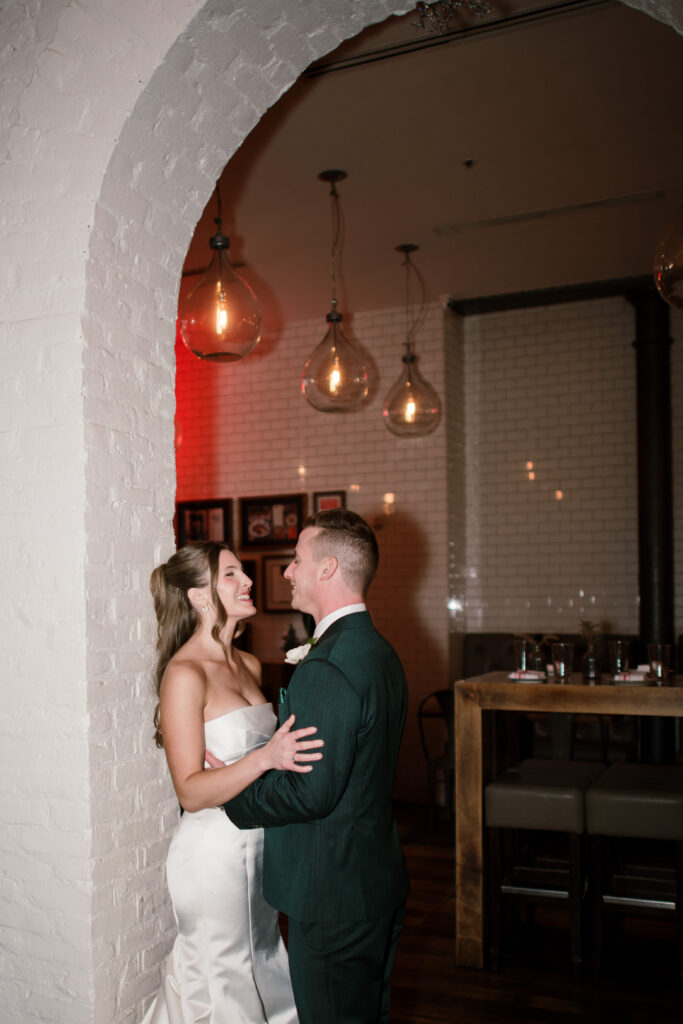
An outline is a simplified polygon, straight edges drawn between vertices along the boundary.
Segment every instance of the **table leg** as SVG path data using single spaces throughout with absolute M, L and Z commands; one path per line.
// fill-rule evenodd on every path
M 481 707 L 455 687 L 455 778 L 456 810 L 456 964 L 480 968 L 484 967 L 483 910 L 484 883 L 483 832 L 482 716 Z

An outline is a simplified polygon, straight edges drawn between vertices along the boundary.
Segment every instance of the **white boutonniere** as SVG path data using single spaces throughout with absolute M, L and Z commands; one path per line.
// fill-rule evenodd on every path
M 317 643 L 317 638 L 311 637 L 305 644 L 291 649 L 286 652 L 285 659 L 285 663 L 296 665 L 306 657 L 310 650 Z

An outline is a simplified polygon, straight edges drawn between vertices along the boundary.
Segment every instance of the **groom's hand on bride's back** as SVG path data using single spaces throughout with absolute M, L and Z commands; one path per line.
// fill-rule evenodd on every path
M 211 752 L 207 749 L 204 753 L 204 760 L 209 766 L 208 770 L 225 767 L 224 763 Z M 290 770 L 296 770 L 302 772 L 312 771 L 313 765 L 308 766 L 296 763 L 292 765 Z M 323 753 L 309 754 L 310 759 L 320 760 L 323 756 Z
M 324 740 L 313 737 L 317 730 L 316 726 L 311 726 L 294 730 L 295 715 L 292 714 L 277 730 L 261 751 L 268 755 L 266 767 L 300 773 L 310 773 L 314 766 L 306 762 L 322 760 L 323 755 L 319 748 L 324 747 Z M 210 770 L 224 767 L 224 763 L 209 750 L 205 748 L 204 759 Z

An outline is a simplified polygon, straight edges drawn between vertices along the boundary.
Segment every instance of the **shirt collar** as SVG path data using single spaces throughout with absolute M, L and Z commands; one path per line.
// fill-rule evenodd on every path
M 366 604 L 362 602 L 339 608 L 325 616 L 316 626 L 313 636 L 317 640 L 332 623 L 344 616 L 359 612 L 366 611 Z

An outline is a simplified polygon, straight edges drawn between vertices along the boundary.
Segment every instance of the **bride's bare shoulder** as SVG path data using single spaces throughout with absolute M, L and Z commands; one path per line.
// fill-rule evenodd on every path
M 172 691 L 179 687 L 201 692 L 204 696 L 207 686 L 207 674 L 202 662 L 197 658 L 192 656 L 192 652 L 186 650 L 187 645 L 183 646 L 171 658 L 165 670 L 161 684 L 161 693 Z

